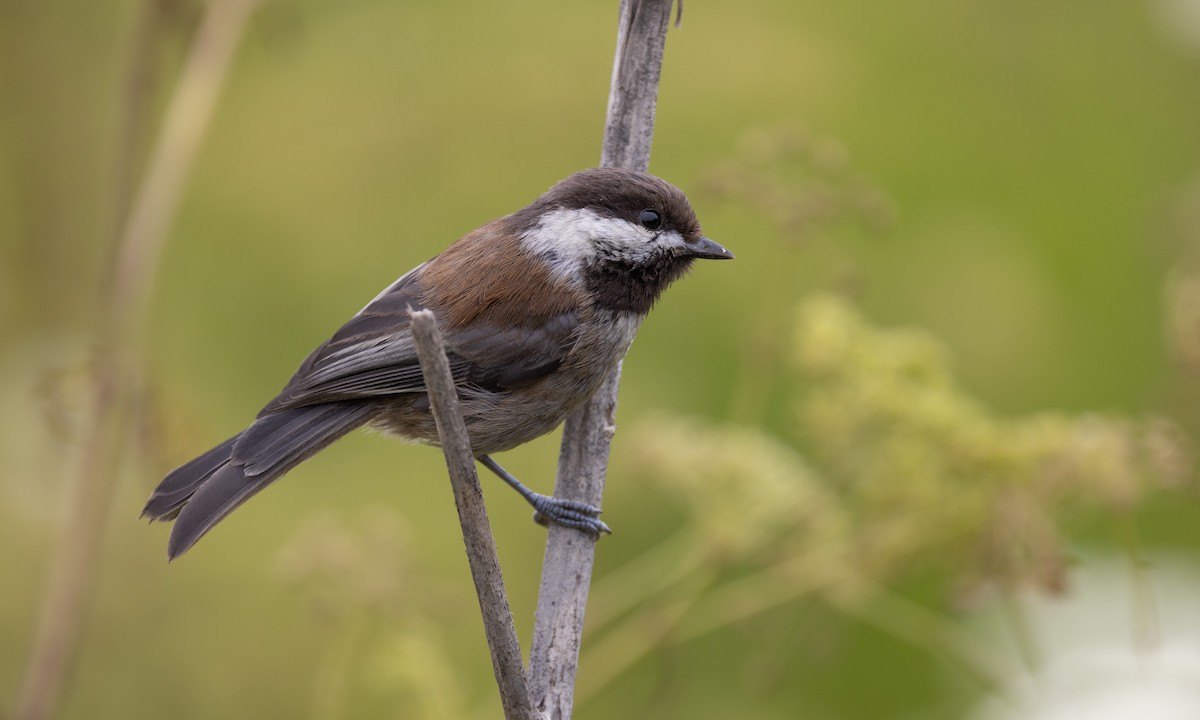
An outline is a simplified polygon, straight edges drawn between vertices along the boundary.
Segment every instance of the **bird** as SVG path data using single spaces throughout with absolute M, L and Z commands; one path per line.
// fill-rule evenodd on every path
M 474 457 L 522 495 L 535 509 L 535 518 L 597 534 L 611 532 L 592 505 L 533 492 L 491 458 L 551 431 L 591 397 L 628 351 L 638 328 L 661 294 L 699 259 L 733 259 L 731 251 L 704 235 L 687 196 L 673 184 L 647 173 L 608 167 L 582 170 L 563 179 L 524 208 L 478 227 L 388 286 L 306 358 L 279 394 L 266 404 L 247 428 L 169 473 L 154 490 L 142 510 L 143 519 L 174 522 L 168 542 L 168 559 L 175 560 L 235 509 L 283 475 L 351 431 L 364 426 L 410 442 L 437 446 L 438 436 L 409 324 L 412 310 L 431 309 L 440 328 Z

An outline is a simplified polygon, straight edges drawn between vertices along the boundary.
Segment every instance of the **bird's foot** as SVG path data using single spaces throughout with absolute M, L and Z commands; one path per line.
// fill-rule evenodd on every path
M 552 523 L 573 528 L 598 536 L 602 534 L 611 534 L 611 529 L 597 517 L 601 514 L 601 509 L 586 503 L 534 493 L 530 501 L 534 508 L 534 521 L 546 526 Z

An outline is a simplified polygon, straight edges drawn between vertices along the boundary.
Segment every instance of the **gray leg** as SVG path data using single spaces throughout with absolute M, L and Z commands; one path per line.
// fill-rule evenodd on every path
M 611 529 L 603 522 L 598 519 L 601 509 L 585 503 L 557 498 L 532 491 L 504 469 L 489 456 L 484 455 L 477 458 L 481 463 L 517 491 L 535 510 L 534 520 L 542 524 L 553 523 L 597 534 L 603 533 L 611 534 Z

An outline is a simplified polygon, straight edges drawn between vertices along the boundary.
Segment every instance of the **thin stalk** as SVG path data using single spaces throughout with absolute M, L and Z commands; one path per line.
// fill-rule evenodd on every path
M 643 608 L 594 642 L 589 648 L 582 662 L 586 665 L 587 672 L 576 691 L 576 699 L 585 699 L 613 681 L 637 662 L 655 649 L 664 645 L 680 625 L 683 619 L 716 578 L 716 570 L 707 570 L 693 576 L 668 599 L 656 605 Z
M 102 321 L 94 342 L 97 354 L 88 418 L 73 468 L 68 514 L 60 532 L 40 618 L 15 715 L 16 720 L 42 720 L 55 714 L 76 656 L 85 610 L 92 593 L 108 514 L 122 452 L 130 434 L 129 419 L 141 385 L 140 371 L 145 320 L 161 251 L 189 170 L 216 103 L 216 99 L 255 0 L 215 0 L 207 5 L 205 17 L 193 40 L 165 116 L 162 132 L 155 146 L 127 223 L 120 234 Z
M 862 599 L 857 592 L 852 596 L 845 593 L 824 593 L 822 597 L 844 613 L 861 619 L 916 647 L 922 648 L 946 660 L 987 690 L 999 695 L 1004 692 L 1005 676 L 1001 661 L 980 640 L 934 613 L 878 585 L 867 582 Z
M 595 539 L 566 527 L 549 527 L 530 656 L 529 679 L 534 705 L 552 720 L 571 718 L 580 645 L 595 553 Z M 602 166 L 641 170 L 648 168 L 663 55 L 673 0 L 621 0 L 612 76 L 601 156 Z M 604 483 L 614 425 L 620 366 L 585 406 L 567 419 L 564 428 L 554 495 L 602 507 Z
M 375 624 L 374 619 L 369 613 L 353 611 L 344 618 L 338 631 L 322 659 L 311 690 L 313 720 L 342 720 L 346 714 L 346 703 L 356 652 Z
M 1138 528 L 1133 515 L 1127 511 L 1118 514 L 1117 525 L 1122 543 L 1126 551 L 1131 579 L 1131 606 L 1135 647 L 1141 652 L 1146 653 L 1152 652 L 1162 644 L 1161 618 L 1152 574 L 1148 570 L 1150 564 L 1146 557 Z
M 532 705 L 520 648 L 481 488 L 475 466 L 475 459 L 442 339 L 434 314 L 429 309 L 411 312 L 412 333 L 450 478 L 472 576 L 476 590 L 495 675 L 506 720 L 538 720 L 538 714 Z
M 1030 675 L 1034 675 L 1041 664 L 1041 655 L 1026 611 L 1014 588 L 1010 584 L 1000 589 L 999 595 L 1004 622 L 1013 638 L 1021 662 Z
M 598 632 L 633 607 L 668 590 L 701 567 L 702 557 L 699 552 L 688 552 L 696 547 L 695 535 L 690 532 L 679 532 L 655 546 L 641 553 L 597 582 L 593 589 L 593 608 L 587 622 L 590 632 Z

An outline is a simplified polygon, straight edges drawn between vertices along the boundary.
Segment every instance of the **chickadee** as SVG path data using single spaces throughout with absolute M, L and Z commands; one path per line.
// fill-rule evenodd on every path
M 665 288 L 699 259 L 732 259 L 730 251 L 704 236 L 688 200 L 678 188 L 649 174 L 611 168 L 583 170 L 561 181 L 527 207 L 478 228 L 393 283 L 308 356 L 278 396 L 271 400 L 247 429 L 168 474 L 151 495 L 141 515 L 154 520 L 175 520 L 167 550 L 171 560 L 186 551 L 218 522 L 263 488 L 353 429 L 365 425 L 409 441 L 437 445 L 438 435 L 410 330 L 410 310 L 428 308 L 434 312 L 441 330 L 474 454 L 479 461 L 518 491 L 544 520 L 596 533 L 609 531 L 592 506 L 532 492 L 490 458 L 551 431 L 596 391 L 627 351 L 642 320 Z

